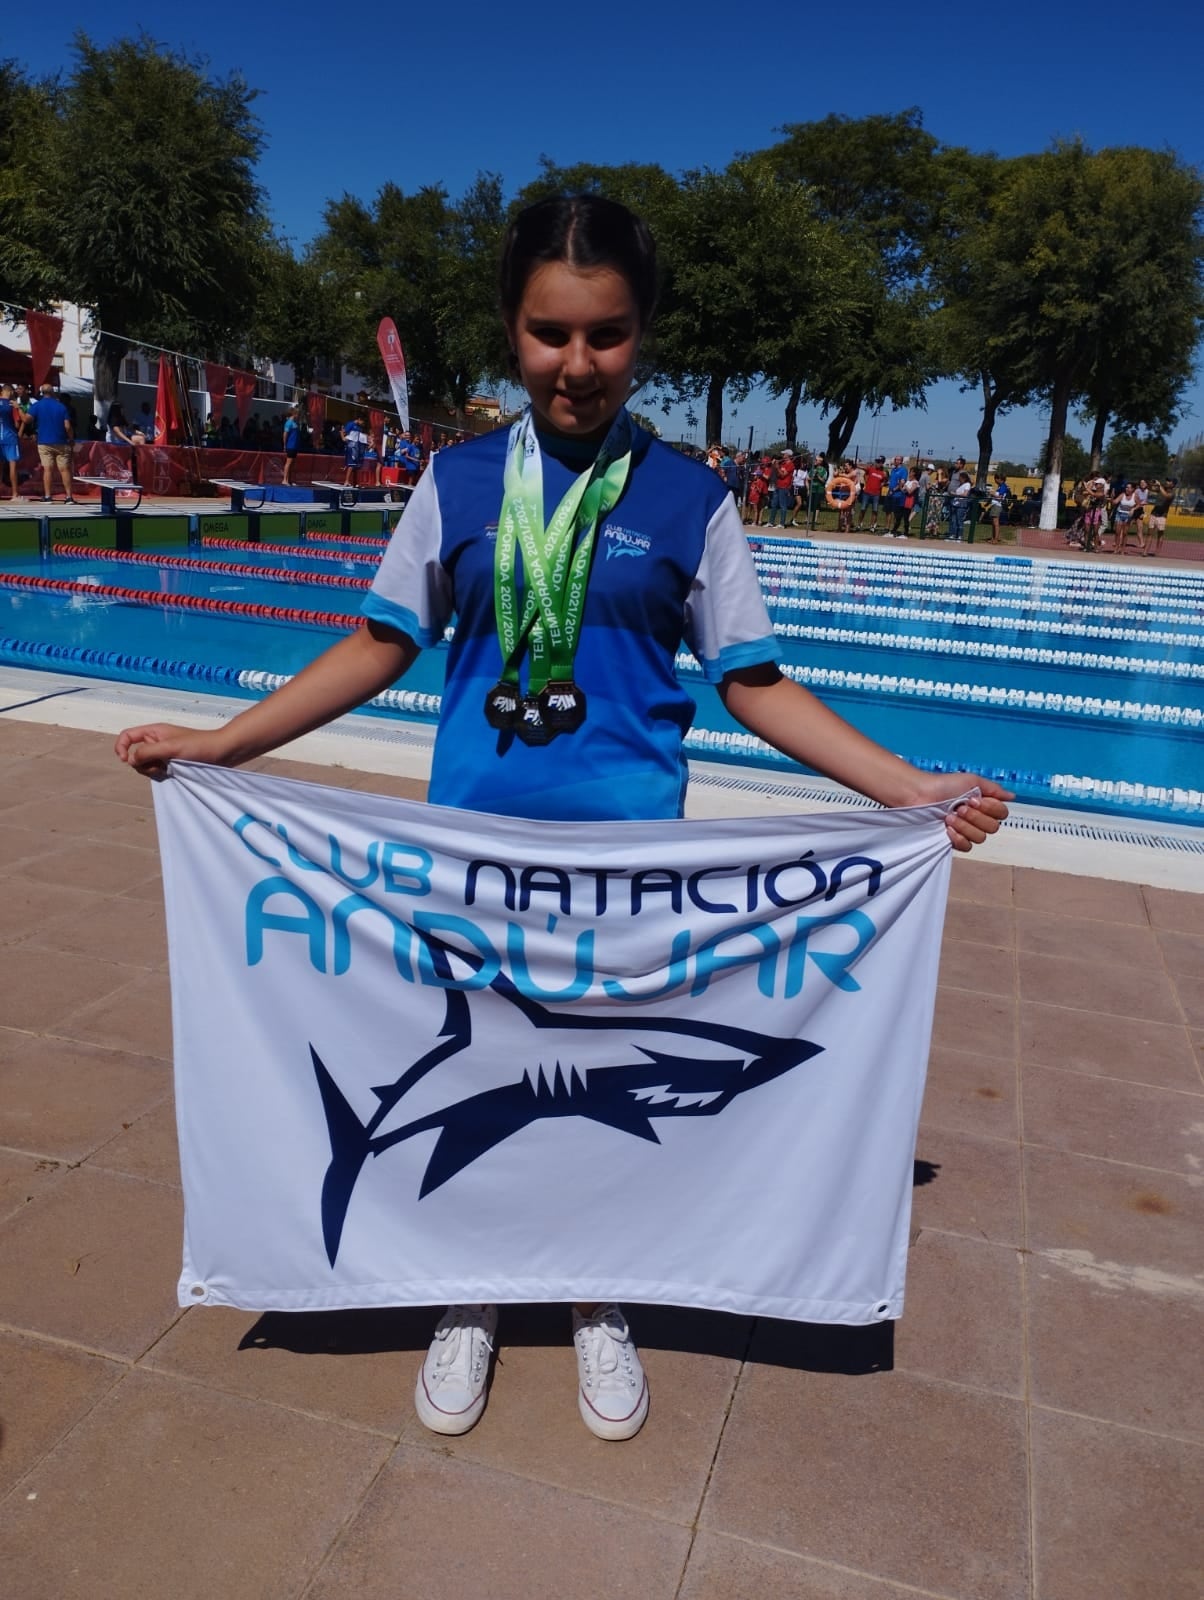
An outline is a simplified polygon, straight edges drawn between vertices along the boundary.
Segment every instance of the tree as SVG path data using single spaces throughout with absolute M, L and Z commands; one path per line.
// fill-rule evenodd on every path
M 46 264 L 47 291 L 91 308 L 101 331 L 95 354 L 96 395 L 104 409 L 116 394 L 119 361 L 128 342 L 141 340 L 175 349 L 216 350 L 241 343 L 252 323 L 269 229 L 253 169 L 262 145 L 262 128 L 251 107 L 257 93 L 240 77 L 211 80 L 203 62 L 157 45 L 144 35 L 99 48 L 81 33 L 74 42 L 76 62 L 33 136 L 24 141 L 25 180 L 38 201 L 25 212 L 29 246 Z
M 922 405 L 926 388 L 942 370 L 928 327 L 929 301 L 925 285 L 926 243 L 937 215 L 936 139 L 923 129 L 920 111 L 915 109 L 854 120 L 836 113 L 815 122 L 787 125 L 783 141 L 747 159 L 784 181 L 806 185 L 817 221 L 834 233 L 844 253 L 845 278 L 832 332 L 791 370 L 782 362 L 772 374 L 775 391 L 788 395 L 787 434 L 795 428 L 798 402 L 804 392 L 829 418 L 828 456 L 838 458 L 845 453 L 863 409 Z
M 1007 165 L 992 155 L 976 156 L 954 149 L 935 157 L 942 169 L 941 197 L 935 206 L 926 241 L 929 283 L 940 304 L 933 321 L 933 338 L 946 369 L 961 379 L 962 393 L 977 389 L 982 398 L 976 481 L 985 482 L 993 451 L 993 436 L 997 418 L 1031 398 L 1032 380 L 1027 364 L 1016 365 L 1007 341 L 1012 319 L 1010 286 L 1006 274 L 1001 277 L 994 239 L 998 200 Z
M 341 356 L 348 336 L 347 322 L 335 297 L 328 294 L 311 252 L 298 257 L 284 241 L 275 240 L 264 253 L 264 274 L 260 289 L 254 322 L 248 341 L 254 353 L 290 364 L 301 387 L 311 384 L 319 362 L 335 363 Z
M 53 114 L 54 84 L 32 82 L 16 62 L 3 60 L 0 64 L 0 296 L 15 305 L 40 307 L 55 296 L 58 277 L 35 236 L 37 197 L 31 185 L 26 159 L 27 147 Z
M 1077 436 L 1067 433 L 1063 438 L 1061 477 L 1071 481 L 1076 482 L 1091 475 L 1092 465 L 1090 454 Z M 1043 444 L 1037 462 L 1037 474 L 1043 477 L 1048 473 L 1049 444 L 1047 439 Z
M 1101 467 L 1110 479 L 1124 477 L 1136 482 L 1141 478 L 1163 478 L 1169 474 L 1170 452 L 1165 438 L 1159 435 L 1141 435 L 1134 431 L 1117 431 L 1110 438 L 1102 454 Z
M 1121 405 L 1100 393 L 1097 384 L 1113 362 L 1118 372 L 1129 370 L 1129 351 L 1142 349 L 1152 368 L 1182 372 L 1204 322 L 1201 270 L 1204 258 L 1199 219 L 1204 196 L 1200 176 L 1168 152 L 1126 147 L 1092 153 L 1078 141 L 1009 162 L 992 207 L 988 244 L 995 254 L 994 282 L 998 315 L 993 336 L 1001 368 L 1048 401 L 1050 418 L 1041 526 L 1054 528 L 1068 412 L 1073 399 L 1090 395 L 1119 411 Z
M 1029 476 L 1029 468 L 1027 464 L 1015 462 L 1010 460 L 1001 460 L 996 465 L 997 472 L 1008 478 L 1020 478 Z
M 425 186 L 408 196 L 394 183 L 385 183 L 371 206 L 348 194 L 325 207 L 323 229 L 311 249 L 311 258 L 325 294 L 338 308 L 345 358 L 383 390 L 386 380 L 376 341 L 379 322 L 386 315 L 394 318 L 405 352 L 411 400 L 447 406 L 461 413 L 470 394 L 484 379 L 503 375 L 506 353 L 496 316 L 496 265 L 504 218 L 499 179 L 480 175 L 461 202 L 453 203 L 442 186 Z
M 1174 473 L 1183 485 L 1195 488 L 1204 488 L 1204 445 L 1195 445 L 1182 452 L 1173 462 Z

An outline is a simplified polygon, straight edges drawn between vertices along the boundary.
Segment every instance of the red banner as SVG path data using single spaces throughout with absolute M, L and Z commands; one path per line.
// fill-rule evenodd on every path
M 311 434 L 311 445 L 320 449 L 323 439 L 326 414 L 326 396 L 316 391 L 310 391 L 306 398 L 307 415 Z
M 389 380 L 394 403 L 397 409 L 402 431 L 407 432 L 410 426 L 408 383 L 403 350 L 394 322 L 391 318 L 383 318 L 378 327 L 378 346 Z
M 31 354 L 32 384 L 35 391 L 48 379 L 63 327 L 62 317 L 28 309 L 25 314 Z
M 428 456 L 434 445 L 434 433 L 433 426 L 428 422 L 423 422 L 421 429 L 421 443 L 423 454 Z
M 383 438 L 385 417 L 383 411 L 373 408 L 369 413 L 369 426 L 372 445 L 378 456 L 383 453 Z
M 230 369 L 224 364 L 205 361 L 205 382 L 210 401 L 210 415 L 215 424 L 220 423 L 224 409 L 224 404 L 230 380 Z
M 253 373 L 234 371 L 233 376 L 233 384 L 236 400 L 237 419 L 240 434 L 245 430 L 250 413 L 257 380 Z
M 182 443 L 184 438 L 184 423 L 171 358 L 160 356 L 155 408 L 155 442 L 163 447 Z

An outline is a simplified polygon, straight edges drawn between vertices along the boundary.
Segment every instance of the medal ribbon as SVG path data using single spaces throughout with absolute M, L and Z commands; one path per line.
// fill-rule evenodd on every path
M 538 440 L 529 409 L 512 428 L 508 447 L 494 570 L 495 610 L 503 662 L 503 681 L 517 685 L 523 645 L 529 649 L 529 694 L 538 694 L 550 680 L 571 682 L 597 528 L 621 495 L 630 469 L 632 426 L 625 408 L 619 412 L 594 463 L 577 477 L 544 527 L 542 469 Z M 527 591 L 520 614 L 516 551 L 522 552 Z

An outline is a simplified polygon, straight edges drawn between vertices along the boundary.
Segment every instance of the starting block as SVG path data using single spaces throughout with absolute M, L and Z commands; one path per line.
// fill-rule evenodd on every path
M 116 533 L 116 549 L 130 551 L 133 547 L 133 533 L 134 515 L 140 506 L 143 492 L 142 487 L 131 480 L 78 474 L 73 475 L 76 481 L 99 489 L 101 502 L 99 516 L 114 518 Z M 134 496 L 133 504 L 117 505 L 117 495 Z
M 210 480 L 219 487 L 229 490 L 232 516 L 246 514 L 248 521 L 247 534 L 249 542 L 260 542 L 260 512 L 265 502 L 262 486 L 241 480 L 217 478 Z M 258 492 L 259 498 L 248 503 L 247 496 Z
M 315 481 L 312 486 L 316 496 L 333 510 L 350 510 L 360 504 L 375 505 L 406 504 L 412 492 L 412 485 L 388 484 L 366 486 L 348 485 L 331 481 Z

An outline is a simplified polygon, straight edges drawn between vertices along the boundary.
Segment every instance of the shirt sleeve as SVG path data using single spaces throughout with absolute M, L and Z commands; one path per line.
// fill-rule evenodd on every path
M 424 649 L 438 644 L 454 610 L 451 580 L 441 561 L 442 525 L 433 467 L 420 480 L 395 528 L 371 587 L 361 607 L 362 615 L 405 633 Z
M 702 557 L 686 602 L 684 635 L 708 682 L 720 683 L 727 671 L 780 660 L 780 653 L 735 501 L 727 494 L 708 524 Z

